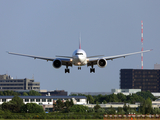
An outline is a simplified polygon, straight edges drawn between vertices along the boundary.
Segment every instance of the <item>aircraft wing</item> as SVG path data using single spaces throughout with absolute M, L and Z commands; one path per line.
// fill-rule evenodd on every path
M 29 57 L 36 59 L 40 59 L 50 61 L 54 61 L 54 59 L 58 59 L 62 61 L 62 65 L 66 65 L 67 63 L 68 66 L 72 66 L 72 61 L 71 63 L 70 59 L 66 58 L 56 58 L 44 57 L 31 55 L 23 54 L 16 53 L 10 52 L 7 53 L 9 54 L 22 56 Z
M 152 51 L 152 49 L 150 50 L 148 50 L 136 52 L 125 54 L 117 55 L 113 56 L 103 57 L 102 58 L 107 60 L 111 60 L 119 58 L 123 58 L 121 57 L 125 58 L 127 56 L 131 55 L 138 54 L 146 52 Z M 97 61 L 101 58 L 95 58 L 91 59 L 88 59 L 88 61 L 87 66 L 91 66 L 92 64 L 95 65 L 97 64 Z

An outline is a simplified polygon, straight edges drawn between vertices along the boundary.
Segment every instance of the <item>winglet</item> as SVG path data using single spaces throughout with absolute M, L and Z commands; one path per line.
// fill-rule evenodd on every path
M 80 34 L 79 45 L 79 49 L 81 49 L 81 32 Z
M 9 52 L 7 50 L 6 52 L 9 54 Z

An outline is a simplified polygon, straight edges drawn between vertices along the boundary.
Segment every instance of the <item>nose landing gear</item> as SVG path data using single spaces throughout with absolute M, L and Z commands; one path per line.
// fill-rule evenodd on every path
M 78 70 L 81 70 L 81 67 L 78 67 Z

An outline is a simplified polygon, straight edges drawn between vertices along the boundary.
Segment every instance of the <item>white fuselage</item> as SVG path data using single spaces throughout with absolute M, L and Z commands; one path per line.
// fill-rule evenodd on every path
M 74 64 L 76 66 L 82 66 L 87 64 L 87 56 L 85 51 L 81 49 L 78 49 L 73 52 L 72 56 L 73 60 L 72 58 L 72 64 Z

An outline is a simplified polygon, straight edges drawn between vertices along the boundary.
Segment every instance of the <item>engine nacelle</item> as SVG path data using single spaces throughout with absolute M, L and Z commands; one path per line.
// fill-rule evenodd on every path
M 53 67 L 58 69 L 59 68 L 60 68 L 62 64 L 61 60 L 57 59 L 56 58 L 53 62 Z
M 106 60 L 102 58 L 103 59 L 99 59 L 97 62 L 97 64 L 100 68 L 104 68 L 107 64 L 107 61 Z

